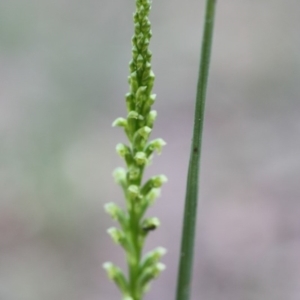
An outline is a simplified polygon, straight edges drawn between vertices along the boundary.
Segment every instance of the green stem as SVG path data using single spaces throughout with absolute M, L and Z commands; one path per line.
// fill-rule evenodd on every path
M 129 260 L 129 284 L 131 292 L 131 296 L 133 300 L 140 300 L 138 288 L 137 283 L 140 260 L 141 260 L 140 254 L 141 256 L 141 251 L 138 239 L 139 235 L 138 228 L 139 230 L 139 221 L 137 217 L 135 212 L 135 208 L 133 207 L 130 214 L 131 225 L 130 223 L 131 230 L 131 234 L 132 242 L 134 249 L 134 253 L 130 253 Z
M 207 0 L 206 5 L 206 11 L 201 54 L 201 58 L 199 70 L 196 101 L 194 121 L 194 126 L 193 137 L 190 156 L 186 192 L 184 218 L 183 224 L 181 248 L 177 287 L 177 291 L 176 300 L 186 300 L 190 299 L 193 260 L 196 222 L 197 212 L 199 173 L 199 166 L 201 151 L 202 136 L 205 105 L 206 94 L 212 43 L 215 12 L 216 4 L 217 0 Z

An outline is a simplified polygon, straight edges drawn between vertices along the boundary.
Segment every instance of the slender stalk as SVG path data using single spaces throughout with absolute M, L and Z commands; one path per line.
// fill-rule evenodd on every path
M 177 286 L 177 291 L 176 300 L 186 300 L 190 299 L 190 295 L 192 274 L 192 270 L 194 251 L 195 232 L 196 224 L 197 210 L 198 194 L 199 174 L 202 138 L 205 103 L 210 60 L 212 43 L 215 12 L 216 4 L 217 0 L 207 0 L 206 5 L 205 21 L 202 44 L 200 65 L 199 70 L 196 101 L 194 121 L 194 126 L 188 173 L 186 192 L 184 217 L 182 233 L 182 237 L 180 259 Z

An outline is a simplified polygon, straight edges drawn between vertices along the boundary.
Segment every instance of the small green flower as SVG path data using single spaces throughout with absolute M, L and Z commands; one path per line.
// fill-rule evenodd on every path
M 165 248 L 159 247 L 143 256 L 143 248 L 145 240 L 149 232 L 159 227 L 160 223 L 156 217 L 149 218 L 144 216 L 148 207 L 152 205 L 160 193 L 160 188 L 168 179 L 163 175 L 153 176 L 144 183 L 143 174 L 155 151 L 160 154 L 162 149 L 166 144 L 164 140 L 159 138 L 149 141 L 157 115 L 156 111 L 151 109 L 156 100 L 156 95 L 152 93 L 155 77 L 151 67 L 152 52 L 148 49 L 152 35 L 150 22 L 148 18 L 151 6 L 151 0 L 136 0 L 136 11 L 134 15 L 134 35 L 132 39 L 132 59 L 129 64 L 130 74 L 128 78 L 129 86 L 129 91 L 125 96 L 127 112 L 127 118 L 117 118 L 112 125 L 123 128 L 128 140 L 127 144 L 119 143 L 116 147 L 116 151 L 125 162 L 127 169 L 117 168 L 113 173 L 115 181 L 123 188 L 127 210 L 122 209 L 114 203 L 105 204 L 105 211 L 116 221 L 120 224 L 120 229 L 114 227 L 107 230 L 112 239 L 125 250 L 128 266 L 128 274 L 127 278 L 119 268 L 110 263 L 105 263 L 104 267 L 107 271 L 109 277 L 116 283 L 120 290 L 124 300 L 141 300 L 144 294 L 148 289 L 151 280 L 156 278 L 165 267 L 159 261 L 166 252 Z

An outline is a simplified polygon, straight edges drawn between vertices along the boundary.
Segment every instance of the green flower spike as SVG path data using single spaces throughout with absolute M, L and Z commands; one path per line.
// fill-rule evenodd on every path
M 115 181 L 122 187 L 125 197 L 126 211 L 112 202 L 105 205 L 106 212 L 120 225 L 120 229 L 112 227 L 108 231 L 112 239 L 123 248 L 126 254 L 128 269 L 128 276 L 124 275 L 122 271 L 111 263 L 105 263 L 104 267 L 107 271 L 109 278 L 113 280 L 121 291 L 123 300 L 142 300 L 144 293 L 148 290 L 151 280 L 155 279 L 165 267 L 160 261 L 161 257 L 167 252 L 161 246 L 143 256 L 143 250 L 145 239 L 160 223 L 156 217 L 149 218 L 144 216 L 148 207 L 152 205 L 160 193 L 160 187 L 168 180 L 164 175 L 154 176 L 145 182 L 143 178 L 144 169 L 148 166 L 154 153 L 160 154 L 162 147 L 166 145 L 165 141 L 160 138 L 148 141 L 158 114 L 152 107 L 156 100 L 156 95 L 152 93 L 155 77 L 151 67 L 152 53 L 148 48 L 152 34 L 151 29 L 151 24 L 148 18 L 151 6 L 151 0 L 136 0 L 136 11 L 134 15 L 134 35 L 132 39 L 132 59 L 129 64 L 130 74 L 128 78 L 129 90 L 125 97 L 126 101 L 127 118 L 117 118 L 112 125 L 123 128 L 128 140 L 126 144 L 120 143 L 116 146 L 116 150 L 120 157 L 125 160 L 126 169 L 118 168 L 114 171 Z

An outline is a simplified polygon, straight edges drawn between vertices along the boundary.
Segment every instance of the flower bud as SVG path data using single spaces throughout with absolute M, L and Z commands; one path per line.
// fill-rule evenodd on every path
M 146 254 L 142 262 L 141 269 L 140 267 L 140 272 L 142 272 L 147 268 L 157 264 L 163 255 L 164 256 L 167 252 L 167 250 L 166 249 L 162 247 L 159 247 Z
M 144 233 L 149 233 L 147 232 L 152 231 L 154 230 L 158 227 L 160 226 L 160 222 L 158 218 L 154 217 L 152 218 L 148 218 L 143 221 L 142 226 L 142 231 L 143 229 Z
M 135 30 L 134 28 L 135 32 L 135 35 L 138 35 L 140 32 L 140 25 L 138 22 L 134 24 Z
M 148 127 L 152 128 L 155 120 L 157 116 L 157 111 L 154 110 L 150 111 L 150 112 L 147 117 L 147 123 L 146 123 Z
M 146 126 L 143 127 L 136 131 L 133 137 L 133 147 L 134 149 L 139 151 L 143 151 L 144 148 L 151 132 L 152 130 L 150 127 Z
M 129 76 L 129 80 L 131 88 L 131 93 L 133 93 L 133 94 L 137 91 L 138 87 L 138 83 L 137 74 L 138 73 L 134 72 Z
M 151 178 L 145 183 L 141 190 L 141 194 L 143 195 L 147 195 L 153 188 L 157 188 L 161 187 L 163 183 L 167 182 L 167 177 L 164 175 L 159 175 Z
M 152 188 L 148 194 L 147 193 L 146 198 L 148 206 L 153 205 L 153 204 L 158 197 L 159 197 L 161 193 L 161 189 L 157 188 Z
M 129 64 L 129 69 L 131 73 L 135 71 L 136 69 L 136 64 L 134 60 L 131 60 Z
M 121 168 L 118 168 L 114 170 L 113 175 L 114 178 L 117 183 L 122 185 L 125 184 L 126 184 L 126 173 L 125 169 Z
M 119 206 L 114 203 L 111 202 L 104 205 L 105 211 L 115 220 L 119 222 L 123 229 L 124 230 L 126 229 L 128 224 L 127 217 L 125 213 Z
M 148 62 L 147 62 L 144 67 L 144 71 L 142 79 L 144 80 L 149 77 L 151 69 L 151 64 Z
M 113 241 L 117 244 L 121 245 L 126 251 L 130 252 L 132 251 L 132 247 L 129 241 L 126 237 L 125 233 L 121 230 L 117 228 L 113 227 L 112 227 L 108 229 L 107 232 L 111 237 Z
M 146 8 L 142 5 L 141 5 L 138 10 L 138 12 L 142 20 L 144 18 L 147 12 L 145 9 Z
M 145 115 L 149 114 L 151 108 L 156 99 L 156 94 L 151 94 L 145 102 L 143 107 L 142 114 Z M 150 122 L 151 125 L 147 125 L 150 127 L 154 126 L 153 125 L 154 119 L 151 124 Z M 151 116 L 149 117 L 151 118 Z M 150 120 L 151 123 L 151 119 Z
M 146 51 L 150 43 L 149 37 L 148 39 L 146 34 L 146 38 L 144 40 L 142 48 L 143 51 Z
M 136 63 L 138 69 L 141 69 L 143 66 L 144 60 L 142 55 L 140 54 L 139 54 L 136 60 L 137 61 L 137 65 Z
M 128 187 L 128 191 L 129 197 L 133 200 L 134 200 L 138 198 L 139 198 L 140 194 L 139 187 L 135 185 L 131 185 Z
M 156 99 L 157 95 L 155 94 L 151 94 L 149 98 L 150 105 L 153 105 Z
M 111 202 L 104 205 L 105 210 L 114 220 L 118 220 L 118 216 L 121 209 L 115 204 L 115 203 Z
M 159 138 L 154 140 L 153 140 L 148 144 L 146 149 L 145 151 L 148 157 L 155 151 L 159 154 L 161 154 L 162 147 L 166 145 L 166 143 L 163 139 Z
M 146 164 L 148 160 L 146 154 L 143 152 L 137 152 L 134 158 L 137 164 L 140 165 L 144 165 Z
M 116 148 L 116 152 L 118 153 L 120 157 L 124 158 L 129 152 L 130 154 L 130 150 L 129 147 L 121 143 L 117 144 Z
M 112 227 L 108 229 L 107 232 L 111 237 L 116 244 L 121 244 L 123 241 L 125 237 L 123 232 L 120 230 L 114 227 Z
M 130 119 L 135 119 L 142 120 L 145 118 L 137 112 L 135 111 L 130 111 L 128 114 L 127 118 Z
M 133 166 L 129 169 L 128 174 L 129 181 L 130 180 L 135 180 L 139 178 L 140 174 L 140 169 L 137 167 Z
M 122 127 L 126 128 L 127 124 L 127 120 L 123 118 L 118 118 L 112 123 L 112 127 L 117 127 L 115 126 Z
M 132 48 L 132 53 L 133 61 L 137 61 L 136 60 L 139 54 L 139 52 L 136 46 L 135 47 L 136 43 L 136 37 L 133 38 L 134 46 Z M 136 70 L 134 69 L 130 71 L 132 72 L 130 73 L 132 73 Z M 129 85 L 130 83 L 130 76 L 128 77 L 129 81 Z
M 146 287 L 150 280 L 157 278 L 162 271 L 165 270 L 165 265 L 161 263 L 157 263 L 155 266 L 151 267 L 145 269 L 141 277 L 140 278 L 139 283 L 140 281 L 140 286 L 145 287 Z
M 138 13 L 136 11 L 133 15 L 133 17 L 134 23 L 138 23 L 139 19 Z
M 115 282 L 123 294 L 129 294 L 129 286 L 125 277 L 123 273 L 120 268 L 116 267 L 115 265 L 110 262 L 107 262 L 103 264 L 103 268 L 107 271 L 108 277 Z M 130 299 L 129 297 L 128 300 Z
M 146 89 L 147 91 L 147 87 L 145 86 L 140 86 L 137 91 L 136 94 L 136 101 L 140 103 L 144 101 L 146 97 L 145 94 Z
M 157 263 L 155 268 L 154 271 L 155 275 L 154 278 L 157 278 L 160 274 L 160 273 L 166 269 L 166 266 L 162 263 Z
M 150 71 L 150 74 L 148 78 L 148 91 L 150 92 L 152 89 L 154 84 L 155 78 L 154 72 L 152 71 Z
M 130 165 L 132 163 L 133 159 L 131 151 L 129 147 L 121 143 L 118 143 L 116 147 L 116 151 L 119 155 L 120 157 L 125 159 L 127 165 Z
M 150 127 L 146 126 L 142 127 L 142 128 L 138 130 L 139 135 L 143 137 L 144 139 L 148 139 L 149 136 L 152 130 Z
M 126 102 L 126 106 L 128 111 L 131 111 L 134 107 L 134 99 L 132 94 L 131 93 L 127 93 L 125 96 Z
M 168 180 L 166 176 L 164 175 L 158 175 L 160 176 L 156 176 L 152 178 L 153 186 L 153 187 L 158 188 L 162 186 L 162 184 L 166 183 Z

